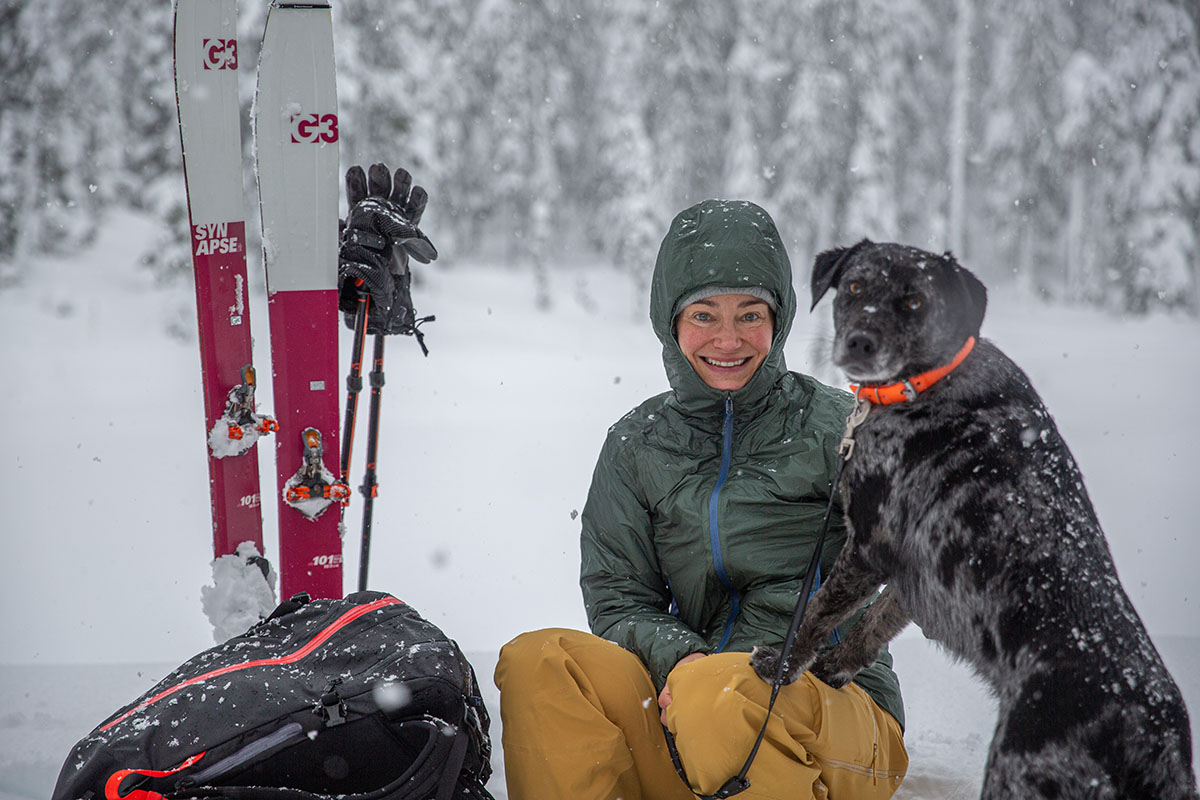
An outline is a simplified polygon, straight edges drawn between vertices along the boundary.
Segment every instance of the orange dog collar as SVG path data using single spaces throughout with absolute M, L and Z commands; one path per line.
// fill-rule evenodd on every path
M 927 389 L 959 366 L 972 350 L 975 343 L 975 337 L 968 337 L 964 345 L 949 363 L 906 380 L 886 385 L 866 386 L 850 385 L 850 389 L 858 399 L 864 399 L 874 404 L 885 405 L 903 402 L 911 402 L 921 392 Z

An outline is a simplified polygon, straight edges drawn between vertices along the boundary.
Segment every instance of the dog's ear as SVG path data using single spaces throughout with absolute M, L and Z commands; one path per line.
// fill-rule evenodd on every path
M 814 262 L 811 280 L 812 302 L 810 308 L 810 313 L 826 293 L 839 279 L 850 257 L 863 248 L 874 243 L 865 237 L 862 241 L 850 247 L 836 248 L 819 253 Z
M 987 306 L 987 291 L 985 285 L 971 272 L 959 264 L 948 251 L 943 257 L 950 264 L 957 291 L 961 299 L 961 309 L 964 326 L 967 335 L 978 337 Z

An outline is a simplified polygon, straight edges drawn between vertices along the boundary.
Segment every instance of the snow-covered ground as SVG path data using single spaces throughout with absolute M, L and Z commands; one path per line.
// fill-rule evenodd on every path
M 92 248 L 72 259 L 39 261 L 27 286 L 0 292 L 0 408 L 7 454 L 0 469 L 8 500 L 3 531 L 6 571 L 0 596 L 0 800 L 46 798 L 70 746 L 113 709 L 145 690 L 174 665 L 213 642 L 200 602 L 200 587 L 210 581 L 210 523 L 193 301 L 187 289 L 156 290 L 131 261 L 154 232 L 143 219 L 119 215 Z M 411 340 L 389 342 L 371 584 L 406 599 L 457 639 L 473 658 L 492 708 L 497 747 L 493 793 L 504 796 L 492 667 L 499 646 L 522 630 L 552 625 L 585 626 L 577 585 L 577 520 L 606 426 L 664 384 L 658 345 L 645 320 L 631 318 L 628 280 L 604 267 L 570 269 L 551 276 L 558 303 L 551 312 L 535 311 L 532 275 L 447 258 L 415 291 L 419 311 L 439 317 L 427 330 L 431 356 L 424 360 Z M 1200 596 L 1193 577 L 1200 559 L 1200 417 L 1189 407 L 1200 394 L 1200 323 L 1183 319 L 1126 320 L 1100 312 L 1048 307 L 996 290 L 983 331 L 1023 365 L 1042 393 L 1079 461 L 1124 583 L 1189 702 L 1194 738 L 1200 740 Z M 897 797 L 917 800 L 976 797 L 995 710 L 987 694 L 967 672 L 910 629 L 892 646 L 906 699 L 911 770 Z M 809 358 L 813 342 L 825 337 L 818 315 L 798 319 L 789 348 L 790 366 L 837 380 Z M 262 408 L 270 409 L 266 306 L 260 286 L 252 304 Z M 348 513 L 346 588 L 355 588 L 360 503 Z M 581 280 L 598 308 L 586 311 L 576 299 Z M 274 549 L 273 507 L 266 508 L 268 557 Z M 263 476 L 273 476 L 271 448 L 260 448 Z M 808 266 L 794 253 L 802 297 Z

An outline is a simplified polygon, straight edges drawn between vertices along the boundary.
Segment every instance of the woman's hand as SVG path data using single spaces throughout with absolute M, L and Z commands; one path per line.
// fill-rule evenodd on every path
M 664 727 L 666 723 L 665 711 L 672 701 L 668 686 L 666 684 L 658 696 L 658 704 L 660 708 L 660 718 Z M 706 653 L 692 653 L 680 659 L 672 669 L 672 671 L 680 666 L 697 660 L 706 656 Z

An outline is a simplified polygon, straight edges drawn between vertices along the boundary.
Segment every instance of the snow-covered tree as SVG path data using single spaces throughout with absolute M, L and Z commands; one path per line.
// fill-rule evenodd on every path
M 732 4 L 714 3 L 701 14 L 696 13 L 694 0 L 663 0 L 652 17 L 653 35 L 644 55 L 651 78 L 646 107 L 646 130 L 653 139 L 656 178 L 669 215 L 704 199 L 735 193 L 726 184 L 725 148 L 731 113 L 727 100 L 729 75 L 727 63 L 733 43 L 736 9 Z
M 111 71 L 120 47 L 128 45 L 109 10 L 102 6 L 83 10 L 60 0 L 35 3 L 7 0 L 0 6 L 0 70 L 4 76 L 0 90 L 0 260 L 18 261 L 32 251 L 64 250 L 93 234 L 100 209 L 119 199 L 118 182 L 112 179 L 122 167 L 122 150 L 127 131 L 121 115 L 120 88 Z
M 1110 297 L 1123 309 L 1141 312 L 1159 306 L 1172 307 L 1187 306 L 1197 311 L 1196 274 L 1200 256 L 1200 63 L 1194 19 L 1174 2 L 1122 0 L 1116 3 L 1117 24 L 1127 34 L 1111 41 L 1111 73 L 1119 91 L 1126 126 L 1114 140 L 1112 192 L 1108 194 L 1112 214 L 1105 222 L 1123 233 L 1122 239 L 1110 243 L 1118 257 L 1109 263 Z
M 1065 216 L 1065 166 L 1053 134 L 1055 123 L 1063 117 L 1062 96 L 1059 81 L 1079 43 L 1079 33 L 1069 8 L 1063 3 L 1044 3 L 1039 0 L 1017 0 L 1003 7 L 978 6 L 981 29 L 988 31 L 990 42 L 983 90 L 976 100 L 980 105 L 982 184 L 986 193 L 984 210 L 990 220 L 983 248 L 1029 292 L 1038 290 L 1059 294 L 1061 252 L 1059 238 Z
M 594 95 L 599 112 L 588 140 L 598 160 L 592 186 L 595 208 L 589 222 L 595 238 L 617 265 L 634 277 L 633 309 L 639 315 L 648 303 L 650 278 L 660 240 L 675 209 L 667 209 L 659 193 L 658 168 L 653 138 L 648 127 L 650 97 L 654 97 L 658 77 L 650 73 L 645 60 L 653 35 L 653 11 L 638 0 L 618 0 L 603 11 L 598 31 L 603 55 Z

